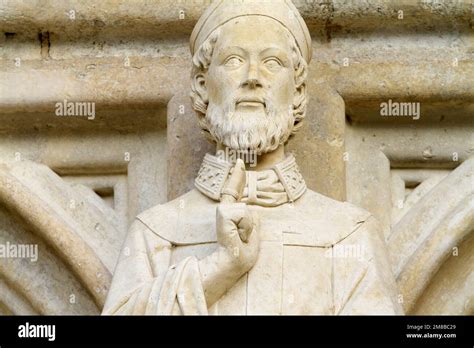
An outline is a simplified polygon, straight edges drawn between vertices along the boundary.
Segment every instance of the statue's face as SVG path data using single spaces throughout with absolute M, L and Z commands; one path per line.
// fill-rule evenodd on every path
M 212 60 L 205 81 L 209 103 L 206 117 L 209 123 L 211 133 L 218 142 L 234 150 L 252 150 L 260 154 L 273 151 L 288 139 L 294 124 L 293 111 L 293 101 L 295 93 L 294 69 L 291 42 L 285 29 L 277 22 L 268 18 L 257 16 L 237 18 L 223 25 L 213 53 Z

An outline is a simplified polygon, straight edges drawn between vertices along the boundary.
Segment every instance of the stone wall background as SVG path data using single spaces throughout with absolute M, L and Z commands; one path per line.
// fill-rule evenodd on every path
M 101 1 L 3 0 L 0 4 L 0 244 L 38 244 L 39 261 L 9 257 L 0 259 L 0 314 L 100 314 L 121 245 L 131 219 L 141 211 L 180 195 L 190 188 L 203 154 L 213 148 L 201 138 L 189 100 L 190 56 L 187 41 L 194 25 L 210 1 L 198 0 L 105 0 Z M 312 32 L 314 54 L 308 83 L 309 105 L 304 128 L 289 144 L 288 150 L 294 152 L 310 188 L 339 200 L 348 200 L 373 212 L 381 222 L 400 290 L 400 299 L 407 313 L 434 314 L 474 314 L 473 181 L 473 135 L 474 67 L 473 2 L 466 0 L 408 0 L 404 1 L 294 0 Z M 380 104 L 389 101 L 421 103 L 421 119 L 406 117 L 380 117 Z M 95 102 L 95 118 L 55 115 L 56 102 Z

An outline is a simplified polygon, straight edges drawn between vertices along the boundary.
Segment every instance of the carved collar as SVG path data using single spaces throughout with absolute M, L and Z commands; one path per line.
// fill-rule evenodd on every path
M 306 190 L 306 185 L 296 163 L 294 156 L 290 155 L 287 158 L 270 169 L 262 171 L 247 171 L 246 184 L 241 202 L 264 206 L 277 206 L 289 202 L 293 202 L 300 198 Z M 203 161 L 195 181 L 196 188 L 202 193 L 212 199 L 218 201 L 220 200 L 222 190 L 233 166 L 233 164 L 210 154 L 206 154 Z

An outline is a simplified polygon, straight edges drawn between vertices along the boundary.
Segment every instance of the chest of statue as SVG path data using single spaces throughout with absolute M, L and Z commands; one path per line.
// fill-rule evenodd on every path
M 333 314 L 332 286 L 331 282 L 332 272 L 331 248 L 318 239 L 318 226 L 309 226 L 308 221 L 295 215 L 291 208 L 281 209 L 267 209 L 259 207 L 251 207 L 260 215 L 260 250 L 258 260 L 252 269 L 246 274 L 217 302 L 209 310 L 209 314 L 246 314 L 250 315 L 297 314 Z M 176 262 L 190 255 L 196 255 L 200 258 L 209 254 L 217 247 L 217 243 L 208 243 L 199 245 L 176 247 L 172 262 Z

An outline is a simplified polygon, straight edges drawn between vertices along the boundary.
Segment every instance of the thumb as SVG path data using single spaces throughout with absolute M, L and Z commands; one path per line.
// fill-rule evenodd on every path
M 221 203 L 234 203 L 238 201 L 242 195 L 246 182 L 246 176 L 245 165 L 243 161 L 239 158 L 233 168 L 232 173 L 226 183 L 222 192 L 221 199 Z

